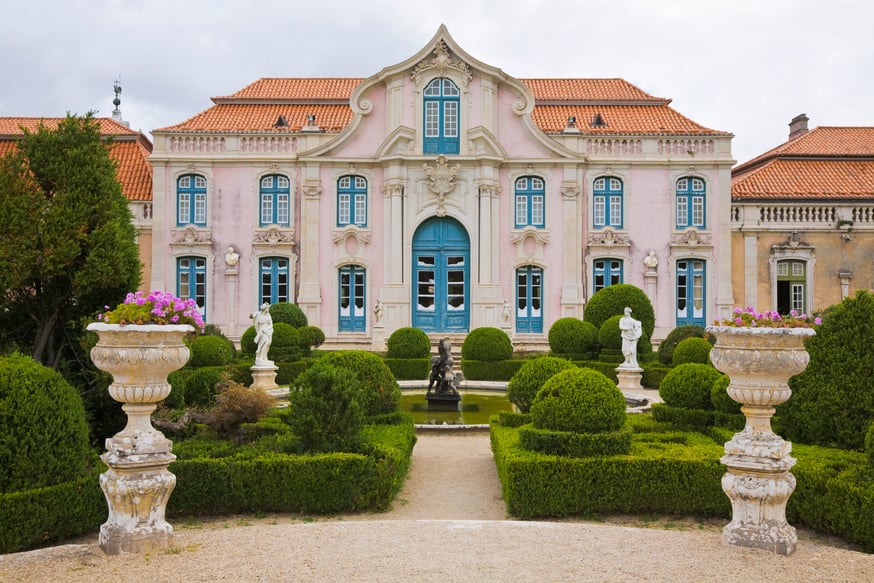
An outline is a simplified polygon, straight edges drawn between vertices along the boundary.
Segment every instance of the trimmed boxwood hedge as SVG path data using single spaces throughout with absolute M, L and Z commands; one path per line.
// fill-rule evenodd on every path
M 464 378 L 470 380 L 480 380 L 509 381 L 512 377 L 521 367 L 527 361 L 523 360 L 483 361 L 464 359 L 461 364 L 461 367 Z
M 427 380 L 429 376 L 431 364 L 429 358 L 387 358 L 383 360 L 397 380 Z
M 630 429 L 598 433 L 585 433 L 549 430 L 540 429 L 532 425 L 527 425 L 520 428 L 520 448 L 549 454 L 572 457 L 601 456 L 608 456 L 628 453 L 632 440 L 632 433 Z
M 512 357 L 513 351 L 512 343 L 506 332 L 500 328 L 490 327 L 481 327 L 473 330 L 466 336 L 461 348 L 462 360 L 475 360 L 493 362 L 508 360 Z

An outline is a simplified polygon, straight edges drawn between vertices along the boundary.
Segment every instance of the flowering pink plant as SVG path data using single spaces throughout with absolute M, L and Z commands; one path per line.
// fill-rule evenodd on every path
M 714 325 L 718 326 L 739 327 L 797 328 L 809 328 L 822 323 L 821 318 L 808 316 L 807 314 L 800 314 L 794 310 L 790 311 L 789 315 L 782 315 L 776 311 L 770 311 L 758 312 L 751 306 L 743 309 L 739 308 L 734 309 L 733 317 L 714 320 Z
M 112 324 L 188 324 L 198 327 L 201 332 L 204 327 L 204 322 L 194 299 L 183 300 L 163 291 L 152 291 L 146 297 L 143 292 L 139 291 L 135 293 L 128 293 L 123 303 L 119 304 L 114 310 L 110 310 L 109 306 L 104 306 L 105 312 L 98 314 L 98 320 Z

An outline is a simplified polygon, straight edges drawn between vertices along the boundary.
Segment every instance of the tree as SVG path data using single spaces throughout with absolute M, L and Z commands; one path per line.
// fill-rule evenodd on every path
M 99 124 L 90 112 L 83 117 L 68 114 L 54 130 L 42 125 L 33 133 L 26 130 L 16 148 L 0 160 L 0 290 L 0 327 L 12 342 L 30 350 L 35 361 L 58 368 L 65 348 L 75 347 L 75 332 L 81 331 L 81 321 L 95 315 L 105 304 L 114 305 L 139 286 L 141 266 L 135 241 L 136 233 L 122 188 L 116 178 L 116 166 L 109 154 L 110 142 L 101 140 Z

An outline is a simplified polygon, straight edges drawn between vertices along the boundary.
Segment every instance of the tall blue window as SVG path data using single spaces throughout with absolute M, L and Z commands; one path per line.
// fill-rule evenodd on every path
M 367 181 L 362 176 L 341 176 L 338 181 L 337 220 L 337 226 L 355 225 L 363 227 L 367 225 Z
M 288 226 L 290 222 L 290 184 L 287 177 L 280 175 L 269 175 L 262 178 L 260 182 L 260 226 L 275 225 Z
M 425 154 L 459 154 L 459 125 L 460 91 L 452 80 L 445 78 L 435 78 L 427 85 L 424 91 L 424 135 L 423 148 Z
M 545 224 L 545 191 L 544 182 L 540 177 L 519 177 L 515 184 L 515 226 L 519 228 L 527 226 L 542 228 Z
M 266 302 L 270 304 L 290 301 L 290 283 L 289 259 L 281 257 L 267 257 L 260 260 L 259 276 L 260 280 L 260 298 L 259 305 Z
M 206 263 L 205 258 L 193 256 L 177 257 L 176 295 L 182 299 L 194 299 L 203 318 L 206 319 L 205 307 L 206 305 Z
M 704 229 L 705 225 L 705 183 L 701 178 L 687 177 L 678 180 L 676 184 L 676 225 L 679 230 L 691 227 Z
M 366 272 L 363 267 L 356 265 L 348 265 L 339 269 L 339 332 L 361 332 L 365 331 L 366 320 L 365 315 L 365 294 Z
M 595 179 L 593 187 L 593 228 L 603 228 L 608 227 L 623 228 L 623 185 L 621 179 L 610 177 L 604 177 Z
M 177 226 L 192 224 L 202 226 L 206 226 L 206 180 L 203 176 L 190 174 L 179 177 L 177 181 Z
M 600 259 L 593 262 L 593 272 L 594 279 L 593 292 L 597 292 L 605 287 L 623 282 L 623 262 L 619 259 L 607 258 L 609 259 Z
M 533 266 L 528 266 L 517 269 L 516 274 L 516 332 L 521 333 L 543 333 L 543 314 L 542 310 L 543 288 L 543 272 L 541 268 Z
M 681 259 L 676 262 L 677 302 L 677 311 L 676 322 L 677 326 L 684 325 L 694 325 L 705 326 L 705 318 L 706 293 L 705 284 L 705 261 L 696 259 Z

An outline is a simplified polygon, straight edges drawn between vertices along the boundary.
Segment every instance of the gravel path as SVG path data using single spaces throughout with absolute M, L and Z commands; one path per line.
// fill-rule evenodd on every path
M 721 523 L 686 520 L 648 520 L 632 517 L 599 523 L 570 520 L 542 522 L 511 520 L 506 513 L 486 433 L 423 431 L 415 448 L 411 472 L 392 509 L 387 513 L 314 519 L 285 515 L 229 517 L 213 521 L 197 520 L 175 523 L 175 547 L 169 551 L 150 555 L 105 556 L 96 544 L 96 534 L 68 544 L 22 553 L 0 556 L 0 582 L 85 582 L 340 581 L 483 581 L 742 581 L 746 582 L 874 581 L 874 556 L 853 551 L 835 542 L 800 530 L 798 550 L 788 558 L 761 551 L 724 546 L 721 541 Z

